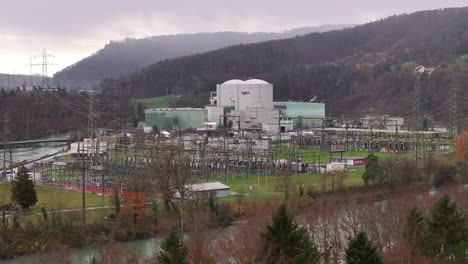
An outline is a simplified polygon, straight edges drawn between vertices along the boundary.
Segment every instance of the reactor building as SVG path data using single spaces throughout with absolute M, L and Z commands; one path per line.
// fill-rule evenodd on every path
M 265 81 L 257 79 L 246 80 L 248 81 L 236 80 L 230 80 L 216 86 L 216 92 L 211 92 L 210 105 L 205 107 L 208 111 L 208 121 L 215 122 L 221 126 L 227 126 L 239 129 L 260 128 L 264 125 L 274 125 L 278 126 L 279 118 L 279 110 L 274 108 L 273 101 L 273 85 Z

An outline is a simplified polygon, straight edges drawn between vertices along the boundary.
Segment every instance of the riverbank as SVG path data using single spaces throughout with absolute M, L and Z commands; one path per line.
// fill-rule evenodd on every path
M 396 188 L 366 186 L 354 187 L 323 195 L 314 199 L 307 196 L 293 195 L 287 202 L 289 210 L 294 213 L 299 224 L 308 225 L 320 246 L 329 239 L 322 236 L 323 232 L 328 232 L 330 239 L 347 240 L 343 234 L 350 232 L 353 221 L 359 221 L 359 225 L 363 228 L 386 234 L 400 230 L 382 229 L 382 227 L 391 227 L 395 224 L 403 225 L 408 210 L 415 204 L 425 207 L 429 207 L 444 194 L 448 194 L 466 210 L 468 204 L 461 198 L 468 193 L 468 189 L 455 186 L 447 186 L 440 189 L 437 193 L 431 192 L 433 186 L 422 184 L 415 184 Z M 194 250 L 194 245 L 199 245 L 206 255 L 218 260 L 228 255 L 241 263 L 258 249 L 258 244 L 257 240 L 261 231 L 270 220 L 271 214 L 283 201 L 282 199 L 258 201 L 245 201 L 245 211 L 228 227 L 211 228 L 199 220 L 206 219 L 206 214 L 194 213 L 192 218 L 188 219 L 199 224 L 186 226 L 189 233 L 185 236 L 185 245 Z M 30 263 L 32 259 L 39 260 L 48 255 L 57 256 L 57 262 L 51 261 L 34 263 L 60 263 L 65 259 L 71 263 L 82 264 L 90 263 L 93 256 L 99 255 L 102 250 L 109 255 L 109 248 L 120 249 L 113 253 L 121 257 L 137 252 L 137 256 L 141 259 L 151 258 L 158 251 L 160 236 L 155 233 L 151 237 L 141 240 L 120 243 L 113 240 L 81 248 L 51 249 L 38 254 L 21 257 L 11 260 L 0 260 L 0 264 L 9 264 Z M 198 208 L 209 214 L 209 208 Z M 339 230 L 332 230 L 336 224 L 341 226 Z M 386 244 L 393 240 L 383 241 L 376 242 Z M 165 228 L 160 228 L 159 233 L 164 233 Z M 374 230 L 374 225 L 380 228 Z M 381 239 L 388 239 L 383 235 Z

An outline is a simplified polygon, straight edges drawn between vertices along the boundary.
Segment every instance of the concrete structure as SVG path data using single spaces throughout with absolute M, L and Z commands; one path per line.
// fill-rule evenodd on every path
M 280 109 L 281 116 L 295 117 L 294 118 L 302 117 L 313 118 L 325 118 L 325 104 L 321 103 L 297 102 L 274 102 L 274 106 Z
M 208 198 L 211 196 L 219 198 L 220 197 L 225 197 L 229 196 L 229 193 L 230 187 L 221 183 L 222 182 L 211 182 L 201 183 L 189 185 L 187 187 L 189 191 L 191 194 L 192 198 L 197 199 L 204 198 Z
M 207 120 L 207 109 L 197 108 L 161 108 L 157 109 L 150 109 L 145 111 L 145 125 L 150 127 L 155 126 L 162 130 L 167 130 L 197 128 L 203 128 L 204 124 Z
M 286 128 L 288 123 L 293 122 L 295 127 L 300 128 L 305 128 L 322 127 L 323 121 L 325 117 L 325 104 L 321 103 L 297 102 L 274 102 L 275 108 L 279 109 L 281 118 L 281 123 L 284 123 Z M 280 128 L 282 132 L 287 132 L 286 129 Z
M 238 128 L 242 129 L 251 128 L 261 128 L 263 124 L 278 124 L 279 111 L 273 107 L 273 85 L 262 80 L 253 79 L 248 81 L 236 80 L 230 80 L 217 85 L 216 93 L 211 93 L 210 105 L 205 108 L 208 110 L 208 120 L 212 122 L 218 122 L 218 124 L 231 127 L 235 129 Z
M 340 157 L 332 157 L 331 161 L 332 163 L 336 163 L 345 164 L 349 166 L 361 166 L 366 164 L 367 158 L 365 157 L 357 157 L 343 156 L 342 158 Z

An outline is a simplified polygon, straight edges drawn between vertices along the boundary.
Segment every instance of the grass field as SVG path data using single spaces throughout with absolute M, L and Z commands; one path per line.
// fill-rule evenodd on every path
M 166 97 L 157 97 L 141 99 L 137 99 L 137 101 L 143 103 L 145 107 L 145 109 L 160 108 L 168 108 L 173 107 L 177 99 L 176 97 L 164 96 Z
M 317 164 L 320 156 L 320 163 L 326 163 L 330 162 L 330 152 L 312 148 L 300 148 L 294 150 L 297 150 L 298 156 L 301 159 L 306 162 L 314 162 L 314 157 Z M 409 153 L 400 153 L 378 152 L 373 153 L 380 158 L 385 159 L 395 157 L 410 157 L 415 154 Z M 276 147 L 277 153 L 276 159 L 289 159 L 289 152 L 291 149 L 286 146 L 282 146 L 280 147 Z M 343 156 L 359 156 L 366 157 L 370 153 L 366 151 L 362 151 L 348 150 L 350 151 L 343 152 Z M 332 157 L 340 157 L 340 153 L 331 153 Z
M 65 190 L 50 187 L 36 186 L 36 190 L 38 198 L 38 203 L 27 213 L 35 213 L 40 212 L 41 208 L 44 207 L 48 210 L 55 209 L 55 210 L 68 209 L 80 208 L 82 205 L 82 193 L 77 191 Z M 100 206 L 104 204 L 105 206 L 110 204 L 109 197 L 102 198 L 102 196 L 90 193 L 86 193 L 86 207 L 95 207 Z M 4 184 L 0 184 L 0 203 L 6 203 L 10 202 L 10 191 L 11 185 Z
M 452 63 L 448 65 L 448 68 L 453 71 L 454 70 L 459 70 L 464 71 L 468 69 L 468 55 L 463 55 L 457 59 Z
M 203 181 L 219 181 L 231 187 L 231 192 L 243 193 L 247 194 L 247 197 L 253 199 L 260 198 L 270 198 L 283 195 L 283 193 L 279 190 L 279 186 L 284 185 L 285 181 L 285 176 L 280 174 L 276 175 L 273 173 L 268 174 L 252 172 L 250 175 L 244 174 L 219 174 Z M 300 185 L 303 185 L 306 189 L 311 188 L 317 191 L 322 188 L 323 178 L 324 174 L 306 173 L 292 173 L 289 177 L 288 184 L 290 187 L 292 193 L 297 192 Z M 362 175 L 364 171 L 364 167 L 353 167 L 350 171 L 343 174 L 343 185 L 344 187 L 363 184 Z M 324 182 L 328 185 L 327 189 L 329 191 L 332 180 L 330 177 Z M 341 174 L 337 173 L 335 177 L 336 182 L 341 175 Z M 236 198 L 232 196 L 227 198 L 223 198 L 229 200 Z

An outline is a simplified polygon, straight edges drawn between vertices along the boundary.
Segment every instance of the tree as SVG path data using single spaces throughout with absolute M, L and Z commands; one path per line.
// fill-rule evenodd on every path
M 408 215 L 406 225 L 404 231 L 404 237 L 407 242 L 411 247 L 411 257 L 417 254 L 421 253 L 424 246 L 424 235 L 426 228 L 426 222 L 422 213 L 418 207 L 413 207 Z
M 188 263 L 187 256 L 188 258 L 188 251 L 186 247 L 184 247 L 175 228 L 172 228 L 170 232 L 168 237 L 162 242 L 161 246 L 161 250 L 157 257 L 157 264 L 183 264 Z
M 118 216 L 120 213 L 122 200 L 120 196 L 119 190 L 116 186 L 114 189 L 114 193 L 112 198 L 112 202 L 114 205 L 114 212 L 115 216 Z
M 23 165 L 19 169 L 14 181 L 12 182 L 11 193 L 11 199 L 20 205 L 22 209 L 29 209 L 29 207 L 34 206 L 37 202 L 37 196 L 34 184 L 32 180 L 30 179 L 26 169 Z
M 465 130 L 465 131 L 459 134 L 455 137 L 455 155 L 459 161 L 460 160 L 466 162 L 468 162 L 468 130 Z
M 372 153 L 367 156 L 367 160 L 364 173 L 362 176 L 363 180 L 365 184 L 374 183 L 375 183 L 378 178 L 380 171 L 379 159 L 378 158 L 375 154 Z
M 299 227 L 294 222 L 294 216 L 287 212 L 286 206 L 282 204 L 272 217 L 272 223 L 266 227 L 266 229 L 262 234 L 262 238 L 266 245 L 261 259 L 265 260 L 268 263 L 319 263 L 319 253 L 315 245 L 311 239 L 307 230 Z
M 468 183 L 468 130 L 465 131 L 456 136 L 455 141 L 455 155 L 457 158 L 457 164 L 460 170 L 462 182 L 464 183 Z
M 372 242 L 364 231 L 360 231 L 353 239 L 351 239 L 345 252 L 346 264 L 378 264 L 382 263 L 381 256 L 378 254 L 377 249 L 372 243 Z
M 455 258 L 467 260 L 467 256 L 466 247 L 468 240 L 468 235 L 465 227 L 465 219 L 462 212 L 457 211 L 456 203 L 450 203 L 449 196 L 445 196 L 437 202 L 432 210 L 432 219 L 428 220 L 427 226 L 428 224 L 425 241 L 425 247 L 428 255 L 451 259 Z
M 7 97 L 7 94 L 4 88 L 3 88 L 1 89 L 0 90 L 0 98 L 4 98 Z

